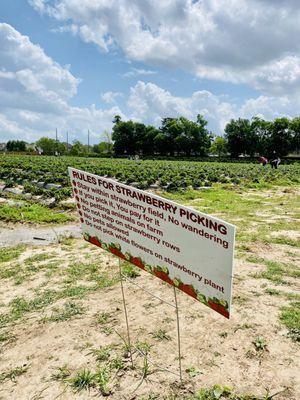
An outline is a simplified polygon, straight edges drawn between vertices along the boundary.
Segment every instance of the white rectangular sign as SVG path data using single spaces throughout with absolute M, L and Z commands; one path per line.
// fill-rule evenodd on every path
M 205 304 L 229 319 L 231 301 L 235 226 L 214 217 L 202 213 L 155 195 L 120 183 L 116 181 L 71 168 L 68 168 L 85 239 L 90 242 L 128 261 L 158 277 Z

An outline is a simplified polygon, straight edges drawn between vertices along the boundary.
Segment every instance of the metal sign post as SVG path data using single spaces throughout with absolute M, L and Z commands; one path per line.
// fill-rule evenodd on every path
M 182 375 L 181 356 L 181 351 L 180 332 L 179 317 L 178 306 L 176 290 L 175 286 L 173 286 L 174 292 L 174 296 L 176 308 L 176 312 L 177 328 L 178 349 L 179 368 L 180 378 L 181 383 L 182 381 Z
M 167 304 L 175 309 L 176 314 L 177 336 L 178 352 L 179 370 L 179 374 L 167 368 L 159 367 L 159 369 L 177 375 L 180 379 L 181 384 L 182 382 L 182 376 L 181 353 L 180 331 L 179 318 L 179 311 L 177 299 L 176 288 L 173 286 L 174 292 L 175 305 L 155 295 L 123 274 L 121 268 L 121 260 L 119 257 L 118 261 L 120 280 L 125 317 L 126 322 L 128 345 L 130 348 L 130 357 L 132 366 L 134 366 L 133 361 L 132 352 L 132 348 L 142 355 L 145 355 L 136 347 L 131 345 L 128 317 L 128 316 L 125 298 L 125 293 L 123 284 L 123 280 L 124 280 L 131 284 L 136 286 L 148 294 L 152 297 L 157 299 Z M 148 360 L 151 364 L 155 365 L 155 362 L 149 359 Z
M 119 272 L 121 287 L 123 302 L 125 316 L 127 331 L 128 347 L 129 345 L 130 358 L 132 366 L 133 367 L 134 367 L 132 353 L 132 348 L 130 338 L 129 325 L 128 320 L 127 309 L 125 299 L 125 297 L 123 285 L 123 277 L 121 269 L 121 261 L 119 257 L 118 262 L 119 268 Z

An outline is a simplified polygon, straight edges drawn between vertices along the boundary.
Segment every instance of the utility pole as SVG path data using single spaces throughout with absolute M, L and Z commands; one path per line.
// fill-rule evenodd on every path
M 88 153 L 89 155 L 90 149 L 89 139 L 90 133 L 88 129 Z
M 68 130 L 67 132 L 67 154 L 69 151 L 69 147 L 68 134 Z

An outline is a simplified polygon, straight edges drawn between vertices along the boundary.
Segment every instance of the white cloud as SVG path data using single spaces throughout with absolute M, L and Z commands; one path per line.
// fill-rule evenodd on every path
M 16 137 L 31 141 L 45 134 L 53 134 L 56 128 L 61 132 L 69 131 L 71 138 L 79 137 L 90 128 L 92 138 L 100 139 L 104 129 L 109 129 L 112 125 L 112 120 L 115 114 L 124 115 L 118 107 L 114 106 L 107 109 L 99 109 L 93 106 L 82 108 L 69 106 L 69 101 L 76 93 L 80 80 L 73 76 L 67 67 L 63 67 L 47 56 L 41 47 L 32 43 L 28 37 L 22 35 L 11 26 L 1 22 L 0 27 L 0 133 L 2 141 L 14 137 Z
M 173 117 L 184 116 L 190 119 L 196 119 L 197 114 L 202 114 L 209 122 L 209 127 L 216 133 L 222 133 L 225 125 L 229 119 L 235 117 L 235 110 L 233 105 L 224 101 L 219 97 L 206 90 L 194 92 L 190 97 L 181 97 L 173 96 L 171 93 L 152 83 L 147 83 L 140 81 L 131 89 L 130 96 L 128 102 L 129 107 L 132 112 L 131 117 L 135 119 L 159 125 L 163 117 Z
M 104 51 L 108 51 L 116 45 L 120 47 L 128 58 L 153 65 L 163 65 L 187 70 L 202 78 L 214 79 L 239 83 L 247 83 L 260 90 L 265 94 L 281 95 L 291 88 L 300 91 L 300 43 L 298 39 L 300 34 L 300 5 L 298 0 L 255 0 L 251 1 L 243 0 L 143 0 L 58 0 L 51 5 L 45 0 L 30 0 L 37 11 L 47 13 L 61 23 L 73 24 L 72 32 L 76 31 L 84 41 L 95 43 Z
M 135 68 L 133 67 L 127 72 L 123 74 L 122 73 L 122 77 L 127 78 L 133 78 L 138 76 L 142 76 L 153 75 L 157 74 L 157 71 L 152 70 L 142 69 Z
M 232 101 L 224 101 L 224 96 L 217 96 L 206 90 L 194 92 L 190 97 L 182 97 L 174 96 L 168 91 L 152 83 L 147 83 L 140 81 L 131 89 L 128 105 L 131 111 L 131 118 L 152 124 L 159 125 L 163 117 L 173 117 L 184 116 L 190 119 L 196 120 L 197 114 L 201 114 L 208 120 L 210 129 L 217 134 L 222 134 L 226 124 L 232 118 L 244 117 L 249 119 L 256 115 L 271 120 L 277 117 L 284 116 L 288 116 L 293 117 L 297 115 L 300 107 L 300 102 L 299 98 L 290 96 L 276 97 L 260 96 L 257 98 L 247 100 L 241 107 L 237 107 Z
M 123 96 L 123 93 L 119 92 L 118 92 L 109 91 L 102 94 L 101 97 L 104 102 L 108 104 L 115 104 L 118 98 Z

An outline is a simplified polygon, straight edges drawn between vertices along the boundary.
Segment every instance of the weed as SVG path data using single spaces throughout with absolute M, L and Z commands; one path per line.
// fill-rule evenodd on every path
M 25 364 L 23 366 L 17 367 L 10 370 L 6 372 L 1 373 L 0 376 L 0 383 L 8 379 L 15 381 L 17 377 L 21 376 L 22 375 L 28 371 L 29 365 Z
M 280 319 L 281 321 L 287 328 L 292 329 L 296 329 L 300 330 L 300 301 L 294 301 L 296 302 L 292 302 L 289 306 L 282 307 L 281 310 Z
M 228 336 L 228 332 L 224 332 L 226 331 L 222 332 L 219 334 L 220 337 L 225 338 Z
M 152 333 L 153 338 L 155 338 L 157 340 L 171 340 L 171 337 L 167 334 L 165 330 L 160 329 Z
M 25 250 L 26 249 L 25 245 L 19 245 L 15 247 L 5 247 L 1 249 L 0 250 L 0 263 L 7 262 L 13 260 L 14 260 L 20 256 Z
M 118 336 L 120 337 L 123 342 L 123 345 L 124 357 L 128 357 L 131 352 L 131 347 L 129 343 L 129 340 L 128 340 L 118 332 L 116 331 L 115 331 Z
M 61 367 L 58 367 L 56 372 L 55 372 L 51 375 L 51 379 L 54 380 L 59 381 L 63 381 L 71 375 L 71 371 L 69 369 L 66 364 Z
M 111 335 L 113 332 L 113 328 L 106 326 L 102 328 L 101 332 L 105 334 L 107 336 Z
M 108 386 L 109 381 L 110 377 L 110 372 L 108 368 L 109 367 L 102 367 L 98 369 L 93 378 L 95 383 L 99 389 L 102 395 L 106 396 L 110 394 L 111 391 Z
M 193 378 L 194 377 L 200 374 L 201 373 L 196 367 L 192 366 L 190 368 L 189 366 L 186 370 L 186 373 L 188 373 L 189 377 Z
M 293 340 L 295 342 L 300 342 L 300 329 L 296 328 L 291 328 L 288 333 L 287 336 Z
M 265 339 L 263 337 L 259 336 L 260 337 L 256 337 L 252 343 L 254 344 L 256 351 L 260 352 L 263 351 L 267 350 L 267 343 Z
M 224 398 L 230 396 L 232 392 L 232 389 L 226 386 L 216 385 L 215 384 L 212 388 L 206 389 L 202 389 L 196 393 L 195 399 L 200 400 L 218 400 L 224 397 Z
M 44 318 L 44 322 L 48 321 L 53 322 L 63 322 L 70 319 L 75 316 L 84 314 L 84 313 L 86 309 L 80 305 L 74 302 L 66 302 L 63 309 L 55 309 L 51 316 L 48 318 Z
M 91 371 L 87 369 L 82 369 L 84 370 L 77 371 L 76 375 L 72 378 L 69 381 L 72 387 L 73 387 L 76 392 L 80 392 L 82 390 L 90 390 L 90 388 L 94 387 L 94 375 Z
M 152 345 L 148 344 L 150 343 L 144 342 L 137 342 L 135 345 L 135 346 L 137 349 L 138 350 L 144 355 L 148 354 L 149 353 L 152 346 Z
M 80 285 L 76 286 L 68 286 L 61 291 L 60 296 L 62 298 L 69 297 L 74 298 L 78 298 L 82 299 L 87 293 L 97 290 L 97 287 L 95 286 L 86 286 Z
M 6 342 L 10 342 L 15 340 L 15 336 L 9 333 L 0 333 L 0 344 Z
M 110 358 L 111 352 L 111 346 L 104 346 L 97 349 L 92 349 L 90 353 L 88 354 L 92 354 L 98 362 L 106 361 Z
M 265 291 L 266 293 L 272 296 L 278 296 L 282 293 L 281 292 L 275 289 L 269 288 L 268 287 Z
M 103 325 L 109 322 L 109 321 L 111 317 L 111 315 L 110 314 L 106 312 L 104 312 L 100 313 L 97 317 L 97 323 L 101 324 L 102 325 Z
M 123 369 L 124 369 L 125 366 L 123 361 L 121 357 L 116 357 L 109 362 L 109 366 L 111 370 L 114 370 L 119 371 Z
M 148 375 L 150 375 L 152 373 L 150 369 L 150 367 L 147 355 L 144 355 L 143 361 L 142 372 L 142 376 L 144 380 Z
M 239 330 L 244 330 L 253 328 L 253 325 L 246 323 L 238 325 L 237 326 L 234 330 L 234 332 L 237 332 Z
M 24 260 L 25 265 L 31 265 L 35 263 L 41 262 L 47 260 L 56 256 L 56 254 L 46 253 L 41 253 L 33 256 L 29 257 Z

